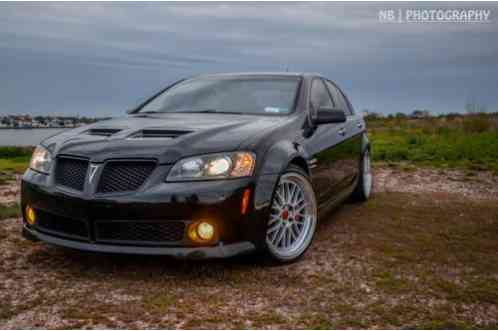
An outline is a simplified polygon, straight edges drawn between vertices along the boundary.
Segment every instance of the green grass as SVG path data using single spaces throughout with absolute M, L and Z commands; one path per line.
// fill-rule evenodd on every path
M 19 204 L 15 203 L 17 204 L 12 204 L 8 205 L 0 204 L 0 220 L 11 218 L 20 217 L 21 215 L 20 208 Z
M 28 166 L 29 161 L 32 153 L 32 147 L 0 147 L 0 173 L 21 173 L 25 171 Z
M 373 148 L 374 161 L 393 162 L 400 162 L 407 161 L 419 165 L 423 165 L 450 168 L 461 168 L 473 170 L 491 170 L 498 173 L 498 119 L 493 116 L 471 116 L 453 120 L 433 118 L 419 120 L 395 119 L 385 119 L 369 121 L 369 133 Z
M 7 159 L 0 159 L 0 172 L 9 173 L 23 173 L 27 168 L 30 160 L 30 156 L 24 156 L 20 157 L 16 157 Z
M 33 149 L 32 147 L 13 147 L 9 146 L 5 147 L 0 146 L 0 159 L 7 158 L 13 158 L 31 156 Z

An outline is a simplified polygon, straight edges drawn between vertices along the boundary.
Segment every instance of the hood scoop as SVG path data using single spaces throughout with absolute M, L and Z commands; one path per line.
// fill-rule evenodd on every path
M 159 129 L 145 129 L 138 131 L 129 136 L 128 139 L 173 139 L 185 134 L 191 133 L 192 131 L 169 130 Z
M 96 136 L 101 136 L 108 137 L 113 135 L 121 131 L 122 131 L 122 129 L 110 128 L 93 128 L 82 133 L 89 135 Z

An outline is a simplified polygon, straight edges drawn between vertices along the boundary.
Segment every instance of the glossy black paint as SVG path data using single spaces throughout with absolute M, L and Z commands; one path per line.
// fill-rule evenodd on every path
M 317 112 L 317 116 L 315 120 L 315 124 L 317 125 L 335 123 L 344 123 L 347 121 L 347 117 L 344 110 L 339 108 L 320 108 Z
M 159 166 L 139 190 L 127 193 L 97 195 L 89 182 L 83 192 L 75 192 L 55 185 L 53 172 L 47 175 L 27 169 L 22 182 L 22 208 L 29 204 L 35 208 L 66 217 L 86 220 L 91 223 L 96 220 L 134 220 L 139 222 L 149 220 L 169 221 L 180 220 L 187 223 L 204 218 L 215 219 L 219 226 L 220 233 L 218 242 L 211 244 L 211 248 L 200 247 L 186 239 L 169 247 L 135 247 L 137 253 L 174 255 L 178 256 L 217 257 L 245 252 L 263 246 L 271 198 L 280 175 L 291 163 L 300 166 L 309 174 L 318 199 L 320 210 L 324 211 L 345 199 L 352 191 L 357 180 L 361 154 L 369 145 L 363 118 L 354 112 L 349 102 L 336 85 L 313 74 L 250 74 L 260 76 L 298 76 L 302 79 L 296 98 L 295 111 L 285 116 L 179 113 L 140 114 L 132 111 L 129 116 L 110 120 L 68 131 L 47 139 L 43 143 L 55 156 L 64 155 L 87 158 L 93 163 L 102 164 L 113 159 L 156 159 Z M 177 183 L 165 182 L 168 171 L 181 158 L 197 155 L 238 150 L 250 151 L 256 154 L 256 168 L 253 176 L 248 178 Z M 324 83 L 329 98 L 335 111 L 342 109 L 345 113 L 345 122 L 317 124 L 317 106 L 313 104 L 312 81 Z M 35 237 L 54 244 L 89 250 L 119 252 L 119 245 L 111 247 L 92 241 L 68 245 L 67 238 L 50 237 L 25 224 L 25 236 Z M 163 129 L 181 131 L 182 135 L 170 140 L 154 139 L 128 139 L 143 129 Z M 243 191 L 248 188 L 252 191 L 248 213 L 241 216 L 240 209 Z M 86 134 L 90 129 L 120 129 L 108 138 Z M 213 253 L 212 247 L 221 247 L 234 244 L 233 249 L 217 250 Z M 129 253 L 134 251 L 127 245 L 121 252 Z

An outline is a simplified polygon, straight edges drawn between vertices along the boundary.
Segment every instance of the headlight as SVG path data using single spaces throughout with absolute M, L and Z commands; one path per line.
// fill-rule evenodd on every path
M 244 177 L 252 175 L 255 167 L 255 154 L 248 152 L 235 152 L 231 153 L 224 153 L 185 158 L 176 163 L 167 177 L 167 181 L 183 181 L 200 180 L 219 179 Z
M 36 171 L 41 172 L 47 174 L 49 173 L 52 163 L 52 157 L 50 153 L 47 149 L 40 145 L 35 148 L 30 163 L 30 168 Z

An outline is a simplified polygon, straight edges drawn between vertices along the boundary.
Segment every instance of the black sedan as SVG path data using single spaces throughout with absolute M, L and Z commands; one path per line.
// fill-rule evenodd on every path
M 260 250 L 279 262 L 291 262 L 301 257 L 310 245 L 317 227 L 318 215 L 349 198 L 359 201 L 367 200 L 371 192 L 370 147 L 363 118 L 356 113 L 343 92 L 331 81 L 315 74 L 270 73 L 241 73 L 202 76 L 177 82 L 148 99 L 126 116 L 67 131 L 43 141 L 35 150 L 29 168 L 23 176 L 22 187 L 23 235 L 29 239 L 82 250 L 115 253 L 168 255 L 187 258 L 225 257 Z

